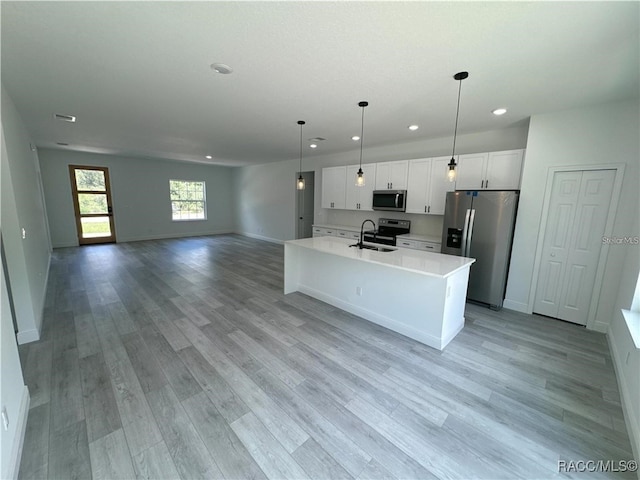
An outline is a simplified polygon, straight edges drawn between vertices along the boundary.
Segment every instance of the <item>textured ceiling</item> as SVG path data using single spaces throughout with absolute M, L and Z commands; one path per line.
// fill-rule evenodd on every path
M 305 138 L 326 137 L 317 150 L 306 148 L 305 157 L 353 150 L 357 147 L 350 137 L 360 131 L 361 111 L 357 105 L 360 100 L 370 101 L 365 113 L 365 147 L 452 135 L 458 86 L 451 76 L 464 69 L 471 74 L 463 83 L 459 132 L 466 133 L 504 128 L 524 121 L 532 115 L 639 96 L 639 2 L 137 2 L 1 2 L 1 78 L 39 147 L 61 148 L 57 142 L 69 143 L 68 149 L 191 161 L 205 161 L 205 155 L 213 155 L 212 164 L 243 165 L 297 158 L 299 147 L 298 119 L 306 120 Z M 229 64 L 235 72 L 220 76 L 209 67 L 214 62 Z M 77 124 L 53 120 L 53 113 L 76 115 Z M 503 105 L 509 112 L 497 118 L 490 111 Z M 409 132 L 407 125 L 420 124 L 419 131 Z

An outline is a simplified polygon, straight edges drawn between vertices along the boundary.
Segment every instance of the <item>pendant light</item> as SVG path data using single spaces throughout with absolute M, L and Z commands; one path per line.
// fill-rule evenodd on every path
M 455 74 L 453 78 L 457 81 L 459 81 L 459 87 L 457 104 L 456 119 L 455 123 L 453 143 L 452 156 L 450 161 L 448 165 L 449 167 L 448 175 L 447 175 L 450 182 L 454 181 L 456 177 L 456 171 L 455 169 L 457 165 L 455 161 L 455 148 L 457 132 L 458 120 L 459 114 L 460 96 L 462 79 L 463 80 L 469 77 L 469 73 L 465 71 Z
M 365 181 L 364 174 L 362 168 L 362 154 L 363 150 L 364 128 L 364 108 L 369 105 L 367 101 L 362 101 L 357 104 L 362 108 L 361 130 L 360 141 L 360 156 L 359 169 L 357 173 L 356 181 L 355 185 L 360 187 L 365 185 Z
M 300 157 L 299 172 L 299 176 L 296 183 L 297 190 L 305 190 L 305 181 L 302 175 L 302 163 L 303 141 L 303 125 L 305 125 L 305 121 L 299 121 L 297 122 L 300 127 Z

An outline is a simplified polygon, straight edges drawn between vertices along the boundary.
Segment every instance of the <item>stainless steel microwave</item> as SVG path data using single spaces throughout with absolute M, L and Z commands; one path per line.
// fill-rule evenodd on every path
M 377 190 L 373 192 L 373 210 L 375 210 L 405 212 L 406 208 L 406 204 L 407 190 Z

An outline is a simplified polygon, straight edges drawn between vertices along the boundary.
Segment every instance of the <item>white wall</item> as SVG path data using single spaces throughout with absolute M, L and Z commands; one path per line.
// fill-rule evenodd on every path
M 297 159 L 254 166 L 242 167 L 235 172 L 236 200 L 239 207 L 237 228 L 239 233 L 277 241 L 283 241 L 295 238 L 295 178 L 299 166 Z M 357 164 L 359 160 L 359 148 L 355 142 L 353 151 L 339 154 L 313 156 L 303 159 L 303 171 L 315 170 L 314 223 L 359 226 L 365 218 L 376 219 L 391 216 L 382 212 L 365 212 L 321 209 L 322 167 Z M 365 143 L 363 158 L 363 163 L 431 157 L 451 154 L 452 137 L 436 139 L 414 141 L 401 144 L 367 148 Z M 510 128 L 458 136 L 456 152 L 460 154 L 525 148 L 527 138 L 527 122 Z M 443 216 L 393 213 L 393 217 L 412 220 L 412 233 L 441 237 Z
M 39 149 L 39 155 L 51 237 L 53 247 L 77 246 L 78 242 L 68 164 L 109 167 L 116 235 L 118 242 L 233 232 L 235 212 L 232 194 L 232 168 L 174 161 L 156 160 L 49 149 Z M 169 198 L 169 179 L 190 180 L 202 180 L 206 181 L 207 207 L 207 219 L 202 221 L 175 222 L 171 220 L 171 206 Z
M 639 195 L 639 166 L 640 150 L 638 141 L 639 121 L 639 107 L 637 101 L 604 105 L 563 112 L 533 116 L 530 123 L 514 243 L 505 302 L 505 307 L 531 313 L 534 295 L 529 295 L 534 281 L 534 260 L 540 228 L 543 224 L 542 214 L 544 193 L 549 167 L 582 166 L 625 163 L 625 172 L 621 194 L 612 234 L 616 236 L 630 236 L 630 218 L 638 217 Z M 605 332 L 611 319 L 620 284 L 620 274 L 626 257 L 623 249 L 612 245 L 609 249 L 602 290 L 598 302 L 594 328 Z
M 37 154 L 30 149 L 31 140 L 13 103 L 6 90 L 2 86 L 2 128 L 3 136 L 1 168 L 2 172 L 2 233 L 7 260 L 7 266 L 13 293 L 18 327 L 18 340 L 22 343 L 38 339 L 42 321 L 42 314 L 46 289 L 51 248 L 49 244 L 49 238 L 39 176 Z M 27 236 L 23 240 L 22 236 L 23 227 Z
M 620 274 L 620 282 L 617 297 L 612 314 L 612 319 L 607 333 L 616 369 L 621 396 L 623 403 L 627 428 L 636 459 L 640 459 L 640 348 L 636 348 L 620 309 L 630 310 L 639 306 L 633 305 L 634 295 L 636 288 L 640 288 L 639 278 L 640 266 L 640 245 L 621 245 L 617 247 L 624 253 L 624 264 Z M 630 236 L 640 236 L 640 227 L 639 220 L 637 216 L 630 218 Z M 640 298 L 640 292 L 636 298 Z
M 39 336 L 48 270 L 50 252 L 34 154 L 31 150 L 27 133 L 11 99 L 1 85 L 2 105 L 2 124 L 0 132 L 1 187 L 0 204 L 0 228 L 7 259 L 7 269 L 11 278 L 18 327 L 25 340 L 36 340 Z M 15 478 L 17 472 L 28 410 L 29 396 L 23 378 L 6 287 L 5 273 L 1 269 L 0 349 L 1 374 L 0 389 L 0 408 L 5 408 L 9 419 L 9 429 L 0 429 L 0 478 Z M 23 241 L 20 230 L 24 226 L 27 236 Z

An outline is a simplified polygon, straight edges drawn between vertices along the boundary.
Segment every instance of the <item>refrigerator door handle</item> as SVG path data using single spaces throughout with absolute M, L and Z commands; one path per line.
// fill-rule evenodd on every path
M 475 218 L 475 209 L 471 209 L 468 225 L 468 228 L 466 244 L 466 250 L 464 256 L 468 257 L 470 254 L 473 230 Z
M 466 211 L 463 230 L 462 235 L 461 256 L 466 256 L 467 243 L 468 229 L 471 212 L 471 211 L 472 210 L 468 209 Z

